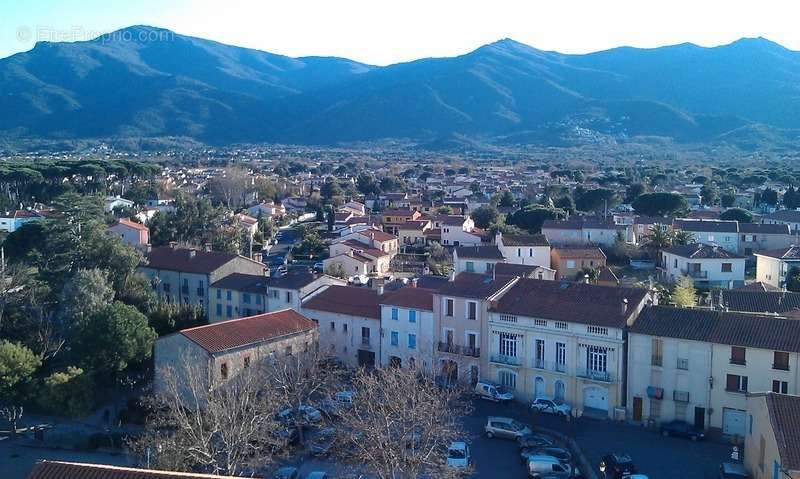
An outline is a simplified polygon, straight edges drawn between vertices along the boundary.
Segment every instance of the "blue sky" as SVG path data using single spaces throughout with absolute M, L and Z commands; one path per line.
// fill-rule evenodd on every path
M 796 25 L 800 12 L 800 2 L 789 0 L 601 0 L 413 0 L 397 1 L 375 0 L 161 0 L 0 0 L 0 58 L 32 48 L 36 40 L 79 41 L 134 24 L 146 24 L 168 28 L 177 32 L 293 56 L 312 55 L 335 55 L 380 65 L 424 57 L 457 55 L 498 39 L 508 37 L 542 49 L 573 53 L 583 53 L 624 45 L 651 47 L 686 42 L 709 46 L 724 44 L 745 36 L 763 36 L 796 50 L 800 50 L 800 30 Z

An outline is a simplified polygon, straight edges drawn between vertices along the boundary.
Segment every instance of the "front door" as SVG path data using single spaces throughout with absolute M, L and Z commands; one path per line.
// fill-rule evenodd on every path
M 359 367 L 373 368 L 375 365 L 375 353 L 372 351 L 358 350 L 358 363 Z
M 642 419 L 643 403 L 643 399 L 640 397 L 634 397 L 633 402 L 633 421 L 641 421 Z
M 695 407 L 694 418 L 694 427 L 701 429 L 705 429 L 705 408 Z

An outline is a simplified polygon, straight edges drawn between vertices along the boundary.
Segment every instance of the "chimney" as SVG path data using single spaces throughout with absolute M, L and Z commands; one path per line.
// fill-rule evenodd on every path
M 253 255 L 252 259 L 257 262 L 260 263 L 262 263 L 262 253 L 260 252 L 254 252 Z
M 623 316 L 627 314 L 628 310 L 628 299 L 626 298 L 622 299 L 621 312 Z
M 174 250 L 175 249 L 177 248 L 177 243 L 176 241 L 173 241 L 169 242 L 169 248 Z
M 206 242 L 203 246 L 203 251 L 206 252 L 211 252 L 212 250 L 212 246 L 210 242 Z

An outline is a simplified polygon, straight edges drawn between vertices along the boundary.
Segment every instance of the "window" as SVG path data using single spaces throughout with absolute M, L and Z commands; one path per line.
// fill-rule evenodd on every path
M 544 340 L 540 339 L 535 339 L 534 360 L 534 367 L 539 368 L 545 368 L 545 344 Z
M 448 298 L 446 299 L 445 300 L 445 306 L 446 316 L 451 317 L 453 317 L 454 313 L 454 300 L 449 298 Z
M 785 352 L 775 351 L 774 354 L 773 365 L 773 369 L 789 371 L 789 353 Z
M 735 346 L 731 346 L 731 355 L 730 362 L 731 364 L 744 365 L 746 364 L 746 348 Z
M 469 273 L 475 272 L 474 262 L 470 261 L 467 261 L 466 264 L 466 272 L 471 272 Z
M 607 372 L 607 348 L 596 346 L 588 346 L 587 351 L 587 369 L 591 371 L 600 372 Z
M 470 351 L 470 352 L 474 352 L 477 348 L 478 347 L 477 342 L 477 335 L 474 333 L 467 333 L 467 346 Z
M 677 257 L 674 261 L 674 268 L 678 268 L 678 260 Z
M 414 334 L 409 333 L 408 336 L 407 340 L 408 348 L 411 349 L 415 349 L 416 347 L 416 335 Z
M 274 299 L 276 299 L 279 297 L 279 293 L 277 290 L 271 289 L 269 291 L 269 296 Z
M 222 304 L 218 304 L 220 303 L 216 304 L 216 315 L 218 316 L 222 316 Z
M 408 313 L 408 317 L 409 323 L 416 323 L 417 319 L 417 312 L 414 310 L 410 310 Z
M 291 291 L 287 291 L 286 294 L 286 301 L 287 303 L 291 303 L 292 301 L 292 293 Z
M 661 414 L 661 400 L 650 398 L 650 417 L 654 419 L 660 418 Z
M 684 370 L 688 370 L 688 359 L 686 358 L 678 358 L 677 361 L 677 369 Z
M 399 344 L 399 333 L 396 331 L 392 331 L 390 334 L 390 344 L 393 346 L 398 346 Z
M 673 400 L 677 402 L 681 402 L 688 403 L 689 401 L 689 393 L 688 391 L 684 391 L 674 390 L 673 393 Z
M 330 324 L 331 328 L 330 327 L 331 331 L 335 331 L 335 322 L 333 321 L 332 320 Z
M 498 374 L 499 383 L 503 386 L 507 388 L 512 390 L 516 388 L 516 374 L 511 371 L 499 371 Z
M 399 312 L 397 308 L 391 308 L 391 319 L 397 321 L 399 318 Z
M 347 323 L 343 323 L 342 325 L 342 329 L 345 334 L 348 330 L 348 325 Z
M 250 356 L 245 356 L 243 362 L 244 367 L 246 368 L 250 367 Z
M 772 383 L 772 392 L 777 393 L 784 394 L 788 394 L 788 382 L 784 381 L 777 380 L 773 380 Z
M 472 301 L 468 301 L 467 304 L 467 319 L 472 320 L 476 320 L 477 316 L 477 303 Z
M 367 345 L 369 345 L 370 341 L 370 329 L 367 327 L 363 327 L 362 326 L 361 331 L 362 344 Z
M 653 338 L 651 342 L 652 343 L 651 356 L 651 366 L 663 366 L 663 342 L 661 339 Z
M 499 333 L 499 351 L 500 355 L 512 357 L 516 357 L 517 347 L 517 335 L 510 333 Z
M 227 363 L 223 362 L 220 366 L 220 375 L 223 380 L 226 380 L 228 377 L 228 368 Z
M 251 301 L 251 295 L 248 293 L 243 293 L 242 298 L 242 299 L 245 304 L 249 304 Z
M 732 272 L 732 263 L 722 263 L 721 266 L 721 272 Z
M 232 318 L 233 314 L 231 305 L 227 305 L 226 308 L 226 317 L 228 318 Z
M 747 392 L 748 382 L 747 376 L 743 376 L 728 374 L 726 378 L 726 390 L 732 392 Z
M 293 352 L 292 345 L 287 345 L 285 349 L 285 355 L 287 356 L 291 356 Z
M 227 292 L 226 290 L 226 299 L 229 301 L 233 300 L 232 299 L 232 293 L 229 289 Z
M 216 297 L 217 299 L 221 299 L 221 291 L 222 290 L 218 289 L 216 291 Z
M 556 367 L 559 368 L 559 366 L 566 366 L 566 344 L 561 342 L 556 342 Z M 558 369 L 562 371 L 564 369 Z

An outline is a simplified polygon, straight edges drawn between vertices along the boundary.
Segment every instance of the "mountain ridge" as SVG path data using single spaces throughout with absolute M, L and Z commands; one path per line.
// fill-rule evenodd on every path
M 762 37 L 745 38 L 717 47 L 703 47 L 688 43 L 645 49 L 624 46 L 592 53 L 570 54 L 540 50 L 507 37 L 454 57 L 431 57 L 379 67 L 343 58 L 318 56 L 291 57 L 178 34 L 158 27 L 134 25 L 85 42 L 63 43 L 39 42 L 30 50 L 0 60 L 0 113 L 0 136 L 15 138 L 76 138 L 186 136 L 208 143 L 263 142 L 322 144 L 401 138 L 439 147 L 452 143 L 452 138 L 505 142 L 515 138 L 535 138 L 543 144 L 563 144 L 570 137 L 602 137 L 616 142 L 637 136 L 667 137 L 679 142 L 736 142 L 735 131 L 757 131 L 760 138 L 775 138 L 800 128 L 800 54 Z

